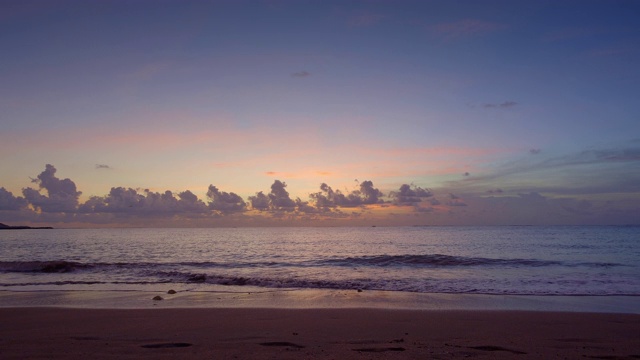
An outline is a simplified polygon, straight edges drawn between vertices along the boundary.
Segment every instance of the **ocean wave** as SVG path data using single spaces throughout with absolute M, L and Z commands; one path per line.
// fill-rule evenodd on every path
M 0 272 L 28 272 L 51 273 L 65 273 L 74 271 L 78 269 L 86 269 L 91 267 L 94 265 L 71 261 L 54 260 L 52 261 L 28 261 L 0 262 Z
M 524 266 L 537 267 L 544 266 L 563 265 L 563 262 L 528 259 L 503 259 L 472 257 L 454 256 L 438 254 L 427 254 L 425 255 L 382 255 L 340 258 L 325 260 L 326 263 L 336 266 L 372 266 L 385 267 L 400 266 L 423 267 L 444 267 L 467 266 L 482 266 L 486 265 L 493 266 Z
M 277 262 L 272 261 L 236 262 L 165 262 L 158 263 L 146 262 L 128 263 L 124 262 L 110 263 L 87 263 L 64 260 L 34 261 L 0 261 L 0 272 L 9 273 L 68 273 L 80 271 L 102 271 L 107 272 L 115 270 L 122 271 L 145 271 L 152 274 L 158 271 L 168 271 L 187 268 L 194 269 L 200 269 L 205 272 L 214 269 L 233 269 L 308 268 L 337 267 L 377 267 L 381 268 L 392 267 L 432 268 L 471 267 L 539 267 L 552 266 L 575 267 L 604 268 L 618 267 L 625 265 L 612 262 L 579 262 L 575 263 L 535 259 L 466 257 L 437 254 L 423 254 L 421 255 L 377 255 L 354 257 L 337 257 L 325 259 Z
M 583 296 L 640 296 L 640 291 L 635 291 L 625 286 L 630 284 L 619 283 L 620 287 L 607 288 L 602 286 L 596 281 L 586 281 L 582 279 L 564 280 L 551 282 L 547 279 L 541 279 L 534 281 L 519 282 L 494 286 L 488 283 L 479 283 L 475 281 L 462 279 L 452 280 L 433 279 L 417 282 L 399 278 L 395 279 L 320 279 L 306 278 L 257 276 L 251 277 L 226 275 L 172 272 L 170 276 L 149 281 L 143 280 L 68 280 L 33 282 L 0 283 L 0 288 L 14 288 L 29 287 L 31 291 L 35 291 L 39 286 L 49 291 L 52 287 L 65 286 L 92 286 L 92 290 L 108 287 L 112 285 L 135 285 L 147 286 L 172 284 L 176 286 L 185 285 L 191 291 L 220 291 L 220 289 L 209 290 L 208 285 L 218 285 L 236 287 L 230 291 L 242 292 L 245 287 L 255 287 L 275 289 L 310 289 L 407 292 L 424 293 L 474 294 L 511 295 L 537 295 L 541 296 L 560 295 Z

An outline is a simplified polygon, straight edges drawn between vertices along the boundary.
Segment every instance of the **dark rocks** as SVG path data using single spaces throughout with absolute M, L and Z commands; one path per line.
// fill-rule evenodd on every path
M 191 282 L 205 282 L 206 280 L 206 275 L 204 274 L 192 274 L 192 275 L 188 277 L 188 281 Z

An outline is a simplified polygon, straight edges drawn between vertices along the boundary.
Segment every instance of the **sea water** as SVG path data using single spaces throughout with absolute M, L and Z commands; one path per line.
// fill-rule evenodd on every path
M 328 289 L 373 290 L 420 293 L 527 295 L 640 295 L 640 227 L 605 226 L 565 227 L 502 226 L 498 227 L 387 227 L 223 228 L 0 230 L 0 290 L 10 291 L 109 290 L 147 291 L 173 289 L 180 291 L 245 291 L 249 289 Z

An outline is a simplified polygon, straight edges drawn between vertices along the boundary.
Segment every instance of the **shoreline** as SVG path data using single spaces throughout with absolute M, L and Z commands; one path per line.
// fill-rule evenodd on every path
M 0 328 L 0 347 L 3 359 L 43 358 L 56 359 L 111 359 L 115 358 L 194 359 L 210 358 L 267 359 L 364 359 L 454 359 L 468 357 L 480 359 L 600 358 L 613 359 L 639 359 L 640 315 L 560 312 L 502 311 L 435 311 L 375 309 L 264 309 L 252 308 L 126 309 L 98 309 L 19 307 L 0 309 L 3 324 Z
M 179 290 L 172 294 L 165 290 L 95 290 L 91 289 L 75 290 L 0 290 L 0 308 L 67 308 L 90 309 L 214 309 L 235 308 L 286 309 L 367 309 L 433 311 L 503 311 L 562 312 L 640 314 L 640 296 L 617 296 L 505 295 L 428 293 L 381 291 L 294 289 L 275 289 L 232 287 L 225 287 L 217 291 Z

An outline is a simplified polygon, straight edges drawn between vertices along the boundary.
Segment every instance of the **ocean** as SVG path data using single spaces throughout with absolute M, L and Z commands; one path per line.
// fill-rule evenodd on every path
M 606 226 L 501 226 L 497 227 L 400 227 L 210 228 L 0 230 L 0 290 L 9 291 L 95 290 L 164 291 L 169 288 L 179 291 L 249 291 L 275 289 L 322 289 L 375 290 L 414 293 L 521 295 L 617 295 L 640 296 L 640 227 Z

